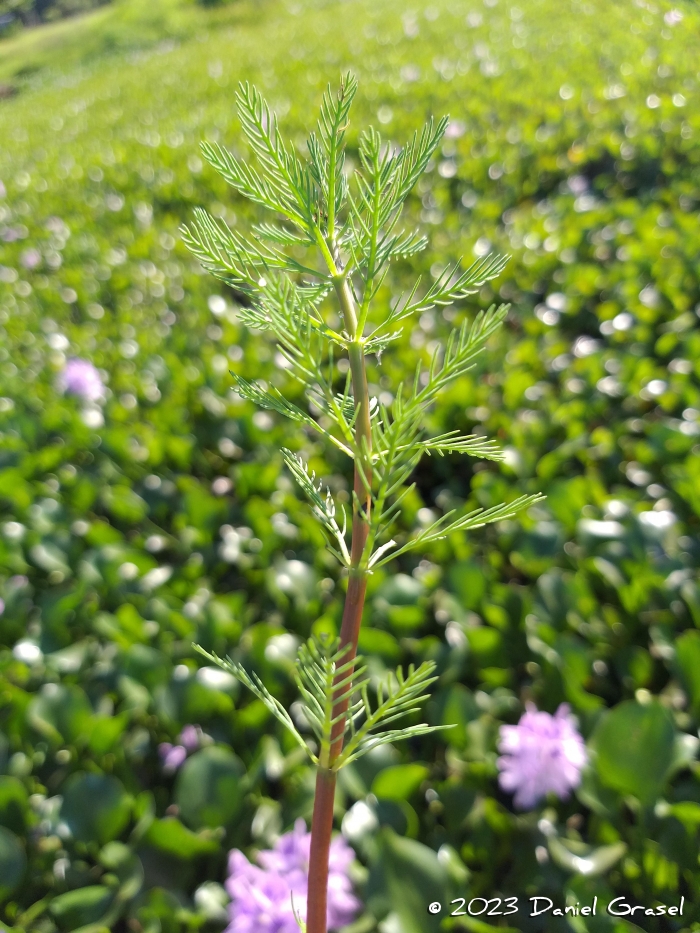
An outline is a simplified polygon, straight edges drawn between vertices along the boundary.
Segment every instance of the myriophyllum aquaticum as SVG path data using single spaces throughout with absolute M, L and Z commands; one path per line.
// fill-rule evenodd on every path
M 304 713 L 317 738 L 313 745 L 299 733 L 290 714 L 257 677 L 233 661 L 201 652 L 243 682 L 281 721 L 317 768 L 310 844 L 306 933 L 325 933 L 329 918 L 327 893 L 337 771 L 374 747 L 432 731 L 426 724 L 385 728 L 420 705 L 435 677 L 433 662 L 396 670 L 373 696 L 357 646 L 368 576 L 376 569 L 459 530 L 466 531 L 511 517 L 540 498 L 536 495 L 459 515 L 452 510 L 409 536 L 393 533 L 402 506 L 413 489 L 409 478 L 423 455 L 454 453 L 501 460 L 497 444 L 481 436 L 461 436 L 457 430 L 430 438 L 427 413 L 443 389 L 471 369 L 507 315 L 508 306 L 493 307 L 452 330 L 444 346 L 435 348 L 426 367 L 421 362 L 405 381 L 394 387 L 392 403 L 369 396 L 368 369 L 376 383 L 382 352 L 388 352 L 401 333 L 403 322 L 463 300 L 501 272 L 505 259 L 485 256 L 465 270 L 450 264 L 426 287 L 420 282 L 392 299 L 386 277 L 390 263 L 417 255 L 427 244 L 423 235 L 400 227 L 403 204 L 441 142 L 448 120 L 431 121 L 401 148 L 386 143 L 372 127 L 358 136 L 356 171 L 345 172 L 345 137 L 357 80 L 346 74 L 337 93 L 325 92 L 316 131 L 309 135 L 305 160 L 281 136 L 276 118 L 256 88 L 242 84 L 237 93 L 238 114 L 254 162 L 246 162 L 216 143 L 203 143 L 202 154 L 238 194 L 270 212 L 270 221 L 252 225 L 246 234 L 200 209 L 182 232 L 187 244 L 205 267 L 245 296 L 237 315 L 243 324 L 272 334 L 284 359 L 288 375 L 302 387 L 306 403 L 302 408 L 278 390 L 231 373 L 240 396 L 295 421 L 302 436 L 315 436 L 344 454 L 353 464 L 352 516 L 349 524 L 343 506 L 318 482 L 303 458 L 284 448 L 281 455 L 327 535 L 328 546 L 347 576 L 347 589 L 339 637 L 334 642 L 312 639 L 301 647 L 294 672 Z

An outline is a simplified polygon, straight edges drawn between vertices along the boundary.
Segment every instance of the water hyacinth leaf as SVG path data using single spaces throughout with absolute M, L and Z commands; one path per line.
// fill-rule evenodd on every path
M 700 746 L 700 737 L 686 733 L 679 733 L 675 737 L 671 762 L 669 768 L 668 778 L 672 776 L 690 765 L 696 760 Z
M 27 864 L 25 850 L 17 836 L 5 827 L 0 826 L 0 903 L 6 901 L 16 890 L 22 881 L 24 876 Z
M 444 740 L 459 749 L 465 749 L 469 743 L 468 725 L 479 717 L 480 711 L 471 691 L 462 684 L 453 684 L 438 692 L 431 704 L 434 712 L 431 717 L 433 721 L 450 728 L 446 729 L 443 734 Z
M 197 858 L 203 855 L 210 855 L 218 850 L 219 844 L 215 839 L 193 832 L 174 817 L 167 816 L 163 819 L 153 821 L 144 837 L 144 842 L 166 854 L 179 859 L 188 859 Z
M 114 895 L 110 889 L 102 885 L 91 885 L 67 892 L 54 898 L 51 904 L 51 911 L 61 930 L 71 933 L 81 927 L 99 922 L 111 905 Z
M 179 772 L 176 783 L 174 798 L 184 822 L 194 829 L 228 826 L 240 811 L 246 790 L 244 765 L 232 752 L 224 748 L 212 746 L 203 749 L 191 756 Z
M 621 859 L 627 850 L 627 845 L 621 842 L 606 846 L 594 847 L 556 836 L 551 836 L 548 840 L 548 848 L 554 862 L 562 868 L 567 871 L 589 877 L 597 876 L 605 873 Z
M 159 686 L 168 680 L 170 674 L 171 664 L 164 653 L 151 646 L 136 643 L 132 645 L 125 651 L 121 662 L 121 666 L 125 674 L 137 682 L 144 685 L 152 692 Z
M 194 902 L 200 912 L 209 920 L 219 923 L 226 923 L 229 918 L 228 906 L 229 902 L 229 897 L 223 886 L 215 882 L 205 882 L 196 889 L 194 896 Z
M 367 906 L 377 917 L 392 913 L 398 916 L 398 928 L 407 933 L 436 933 L 440 928 L 440 916 L 427 913 L 426 905 L 434 901 L 445 904 L 448 900 L 448 882 L 447 873 L 434 850 L 414 840 L 398 836 L 392 829 L 385 827 L 381 831 L 377 856 L 371 867 L 367 891 Z
M 450 587 L 459 597 L 461 605 L 466 609 L 476 609 L 485 593 L 485 578 L 479 567 L 474 562 L 462 561 L 451 565 L 448 575 Z
M 77 773 L 70 777 L 64 786 L 61 810 L 61 818 L 68 826 L 73 837 L 77 840 L 85 842 L 96 840 L 104 844 L 114 839 L 121 834 L 128 824 L 131 813 L 131 800 L 120 780 L 112 775 L 92 773 Z
M 107 870 L 116 876 L 119 882 L 119 898 L 124 901 L 135 897 L 142 885 L 144 877 L 144 872 L 142 864 L 139 858 L 129 846 L 117 841 L 111 841 L 99 852 L 99 861 Z
M 148 933 L 173 933 L 177 928 L 177 922 L 174 918 L 182 908 L 181 900 L 174 892 L 162 886 L 157 886 L 145 892 L 139 899 L 133 912 L 142 929 Z
M 414 808 L 405 800 L 398 800 L 379 799 L 376 805 L 375 812 L 377 821 L 381 827 L 387 827 L 391 829 L 401 837 L 405 837 L 413 839 L 418 836 L 420 827 L 418 816 Z
M 420 626 L 425 616 L 425 609 L 421 598 L 424 593 L 424 586 L 413 577 L 403 574 L 396 574 L 388 578 L 378 590 L 373 603 L 378 614 L 387 618 L 393 628 L 399 632 L 408 632 Z
M 690 832 L 694 832 L 700 825 L 700 804 L 690 801 L 684 801 L 670 806 L 663 811 L 668 815 L 674 817 L 690 830 Z
M 30 726 L 51 742 L 74 741 L 89 734 L 92 716 L 92 708 L 87 697 L 80 687 L 72 685 L 60 685 L 49 682 L 31 702 L 27 711 L 27 719 Z
M 0 781 L 0 824 L 13 832 L 21 833 L 25 827 L 28 805 L 28 797 L 27 792 L 22 782 L 19 778 L 11 776 L 1 776 Z
M 70 933 L 111 933 L 110 927 L 100 922 L 96 923 L 91 923 L 80 927 L 75 930 L 71 930 Z M 107 913 L 106 917 L 110 920 L 110 913 Z
M 407 764 L 394 766 L 381 771 L 374 780 L 372 786 L 372 793 L 380 799 L 395 800 L 405 800 L 412 796 L 429 774 L 429 769 L 423 765 L 417 764 Z
M 141 521 L 148 513 L 148 503 L 127 485 L 120 485 L 106 488 L 102 495 L 104 505 L 108 512 L 119 522 L 123 522 L 127 524 L 135 524 Z
M 444 843 L 438 851 L 438 859 L 440 863 L 445 869 L 449 878 L 454 884 L 461 885 L 466 884 L 469 880 L 471 873 L 462 860 L 459 854 L 451 845 Z
M 680 636 L 675 643 L 677 663 L 683 683 L 687 691 L 691 705 L 695 711 L 700 711 L 700 632 L 694 631 L 687 631 Z
M 407 606 L 414 605 L 425 592 L 425 588 L 420 581 L 409 575 L 399 573 L 391 576 L 384 582 L 377 592 L 376 598 L 378 602 L 382 600 L 390 606 Z
M 583 771 L 580 785 L 576 790 L 576 796 L 581 802 L 595 813 L 601 816 L 609 817 L 618 811 L 620 802 L 618 794 L 611 788 L 603 784 L 595 768 L 589 767 Z
M 398 641 L 392 634 L 380 629 L 374 629 L 367 627 L 363 627 L 360 632 L 358 643 L 358 651 L 363 654 L 368 655 L 376 655 L 382 658 L 388 662 L 397 662 L 401 654 L 401 649 Z
M 633 701 L 625 701 L 602 715 L 597 725 L 591 742 L 596 770 L 603 783 L 621 793 L 633 795 L 645 803 L 652 803 L 663 790 L 673 758 L 675 734 L 673 723 L 668 712 L 656 701 L 643 705 Z
M 217 852 L 220 844 L 213 838 L 196 833 L 188 829 L 176 817 L 166 817 L 152 821 L 143 838 L 145 844 L 156 849 L 165 854 L 184 860 L 188 860 Z
M 129 723 L 129 713 L 125 712 L 114 716 L 99 715 L 94 717 L 92 730 L 89 743 L 90 748 L 97 755 L 105 754 L 111 750 L 123 735 Z
M 6 735 L 0 730 L 0 771 L 4 773 L 5 772 L 9 755 L 9 742 Z
M 15 510 L 20 511 L 29 507 L 33 501 L 32 489 L 19 470 L 9 468 L 0 472 L 0 502 L 7 501 Z
M 30 550 L 30 556 L 32 560 L 36 565 L 47 573 L 61 573 L 65 577 L 71 576 L 72 572 L 67 555 L 63 549 L 51 541 L 46 540 L 33 546 Z

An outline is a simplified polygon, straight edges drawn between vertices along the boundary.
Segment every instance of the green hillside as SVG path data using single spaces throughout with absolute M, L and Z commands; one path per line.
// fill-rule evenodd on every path
M 46 72 L 65 72 L 96 61 L 102 57 L 150 47 L 168 41 L 185 39 L 197 32 L 238 21 L 252 12 L 255 7 L 244 2 L 205 8 L 196 4 L 194 0 L 149 0 L 148 4 L 134 0 L 115 0 L 85 15 L 75 16 L 36 28 L 28 28 L 0 42 L 0 79 L 13 87 L 21 87 L 45 77 Z
M 371 392 L 381 398 L 384 373 L 410 372 L 465 317 L 499 299 L 513 307 L 493 351 L 427 415 L 432 430 L 489 434 L 507 449 L 505 465 L 432 457 L 417 471 L 404 534 L 451 508 L 472 508 L 543 490 L 548 498 L 521 519 L 450 539 L 372 579 L 361 644 L 376 677 L 390 666 L 435 659 L 441 676 L 427 715 L 455 728 L 349 770 L 337 816 L 369 796 L 379 826 L 358 841 L 357 887 L 368 908 L 355 933 L 430 933 L 441 922 L 423 908 L 433 898 L 549 895 L 559 901 L 625 896 L 632 904 L 687 903 L 681 930 L 700 929 L 698 728 L 700 724 L 700 332 L 700 199 L 699 12 L 690 4 L 589 0 L 468 0 L 233 3 L 207 10 L 179 0 L 126 1 L 0 42 L 0 80 L 18 91 L 0 102 L 0 644 L 0 928 L 31 931 L 223 930 L 219 896 L 229 848 L 264 847 L 311 807 L 311 773 L 261 707 L 201 664 L 190 643 L 239 658 L 291 704 L 290 661 L 298 639 L 338 627 L 344 586 L 277 452 L 296 435 L 278 415 L 257 411 L 232 391 L 228 370 L 282 386 L 285 376 L 273 346 L 238 322 L 238 296 L 204 273 L 181 245 L 177 229 L 199 204 L 241 228 L 257 218 L 202 161 L 198 142 L 215 139 L 243 152 L 232 99 L 239 79 L 259 85 L 300 151 L 327 83 L 352 68 L 361 84 L 349 134 L 351 158 L 367 122 L 399 146 L 431 115 L 451 115 L 447 136 L 408 210 L 431 244 L 384 286 L 386 302 L 419 273 L 427 283 L 452 262 L 499 251 L 513 257 L 499 280 L 460 307 L 414 321 L 373 370 Z M 571 800 L 522 815 L 497 785 L 497 726 L 516 721 L 528 699 L 550 712 L 569 702 L 592 752 L 586 782 Z M 110 391 L 103 407 L 86 407 L 59 390 L 63 365 L 77 355 L 100 367 Z M 162 771 L 157 747 L 197 723 L 216 744 L 193 755 L 175 779 Z M 349 486 L 335 458 L 307 439 L 303 453 L 342 499 Z M 538 927 L 521 911 L 514 928 L 564 930 L 554 916 Z M 632 928 L 602 916 L 595 931 Z M 485 933 L 484 921 L 468 918 L 460 928 Z M 671 929 L 645 916 L 645 932 Z

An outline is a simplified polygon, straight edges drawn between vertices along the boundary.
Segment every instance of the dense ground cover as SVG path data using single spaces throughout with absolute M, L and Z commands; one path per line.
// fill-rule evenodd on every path
M 370 121 L 399 144 L 431 113 L 452 115 L 440 156 L 411 203 L 432 244 L 404 275 L 436 276 L 448 262 L 501 249 L 514 257 L 495 286 L 514 309 L 490 359 L 446 396 L 430 418 L 434 430 L 484 431 L 508 448 L 505 466 L 432 458 L 419 472 L 410 518 L 416 527 L 447 508 L 490 504 L 516 492 L 546 491 L 548 499 L 522 520 L 442 542 L 423 557 L 374 576 L 361 644 L 378 678 L 388 665 L 434 658 L 441 671 L 430 720 L 457 724 L 447 734 L 368 759 L 344 780 L 338 814 L 358 853 L 357 886 L 368 909 L 357 930 L 418 931 L 439 929 L 426 903 L 458 896 L 548 895 L 559 902 L 624 895 L 634 904 L 687 902 L 683 921 L 635 919 L 642 929 L 698 929 L 700 786 L 695 758 L 700 714 L 699 453 L 698 202 L 697 12 L 647 3 L 559 2 L 356 3 L 244 7 L 204 19 L 191 36 L 93 62 L 69 72 L 39 72 L 32 86 L 0 107 L 0 289 L 0 598 L 0 899 L 6 927 L 27 930 L 178 930 L 223 927 L 219 896 L 228 848 L 264 845 L 311 810 L 311 773 L 263 709 L 192 652 L 193 640 L 255 668 L 280 697 L 293 701 L 288 671 L 300 638 L 337 627 L 343 589 L 276 451 L 292 437 L 287 424 L 233 394 L 228 369 L 280 385 L 285 376 L 272 347 L 237 322 L 235 296 L 204 275 L 179 243 L 177 227 L 199 203 L 236 225 L 252 218 L 198 157 L 200 138 L 239 145 L 231 94 L 239 77 L 257 82 L 300 147 L 325 85 L 350 65 L 361 80 L 353 130 Z M 592 750 L 585 784 L 570 801 L 523 815 L 496 786 L 497 726 L 516 720 L 529 698 L 548 711 L 568 701 Z M 382 375 L 429 357 L 432 341 L 496 296 L 488 289 L 461 309 L 412 322 L 401 345 L 383 356 L 371 390 L 382 396 Z M 103 370 L 110 394 L 103 406 L 85 407 L 60 392 L 59 374 L 70 356 L 87 357 Z M 162 764 L 158 743 L 174 742 L 185 724 L 198 724 L 208 738 L 173 777 Z M 308 438 L 303 452 L 341 497 L 348 481 Z M 527 917 L 523 909 L 510 927 L 558 929 L 569 921 Z M 482 931 L 486 920 L 465 917 L 444 926 Z M 611 929 L 613 920 L 600 916 L 590 929 Z

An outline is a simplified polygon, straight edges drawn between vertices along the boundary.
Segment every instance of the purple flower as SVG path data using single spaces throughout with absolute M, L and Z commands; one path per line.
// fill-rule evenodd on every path
M 65 391 L 71 394 L 79 396 L 90 401 L 96 401 L 104 396 L 104 386 L 98 370 L 88 361 L 80 359 L 71 359 L 65 365 L 62 376 L 62 380 Z
M 164 772 L 171 774 L 177 771 L 182 765 L 187 757 L 187 749 L 181 745 L 174 746 L 170 743 L 161 743 L 158 748 L 159 754 L 161 758 Z
M 42 258 L 40 252 L 36 249 L 32 248 L 24 251 L 20 256 L 20 262 L 23 267 L 29 270 L 36 268 L 40 263 Z
M 305 922 L 306 910 L 310 837 L 303 819 L 298 819 L 293 830 L 279 838 L 273 849 L 259 853 L 257 859 L 258 865 L 254 865 L 238 850 L 231 851 L 229 859 L 229 876 L 226 887 L 231 898 L 230 910 L 231 922 L 224 933 L 299 933 L 295 912 Z M 355 854 L 342 837 L 337 837 L 331 842 L 327 922 L 330 931 L 351 923 L 361 904 L 353 893 L 348 871 Z
M 200 747 L 203 733 L 200 725 L 185 725 L 182 730 L 179 737 L 179 741 L 189 753 L 196 751 Z
M 465 132 L 465 125 L 462 121 L 456 120 L 451 120 L 448 125 L 445 131 L 445 137 L 454 139 L 462 136 Z
M 575 720 L 566 704 L 561 704 L 554 716 L 538 710 L 531 703 L 516 726 L 505 725 L 500 727 L 499 750 L 502 754 L 497 763 L 500 773 L 499 781 L 502 789 L 508 792 L 515 792 L 514 801 L 517 807 L 530 809 L 550 792 L 554 792 L 561 799 L 567 798 L 571 790 L 579 785 L 581 772 L 587 761 L 587 754 L 583 739 L 577 730 Z

